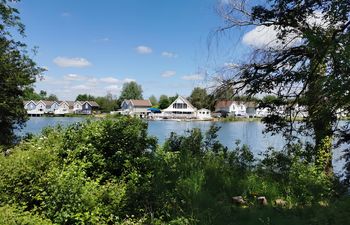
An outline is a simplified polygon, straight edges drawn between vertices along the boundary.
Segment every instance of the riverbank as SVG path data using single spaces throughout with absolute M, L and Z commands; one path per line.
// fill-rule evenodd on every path
M 249 147 L 238 144 L 234 147 L 227 149 L 216 139 L 218 130 L 215 126 L 210 126 L 206 133 L 202 134 L 198 129 L 193 129 L 183 134 L 173 134 L 162 144 L 148 134 L 147 123 L 138 119 L 127 117 L 122 117 L 112 120 L 106 119 L 48 129 L 40 136 L 30 138 L 8 151 L 7 156 L 0 155 L 0 165 L 2 169 L 0 176 L 0 223 L 17 217 L 26 221 L 43 221 L 47 224 L 123 224 L 144 225 L 148 224 L 163 225 L 167 224 L 180 225 L 273 224 L 296 225 L 322 224 L 343 225 L 350 221 L 350 199 L 345 193 L 344 186 L 334 177 L 329 177 L 318 169 L 310 152 L 300 146 L 294 146 L 286 151 L 270 152 L 261 159 L 257 159 Z

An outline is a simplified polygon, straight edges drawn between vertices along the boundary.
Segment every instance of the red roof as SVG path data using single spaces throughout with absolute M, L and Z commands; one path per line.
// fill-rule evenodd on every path
M 150 101 L 151 100 L 137 100 L 131 99 L 130 101 L 132 105 L 136 106 L 145 107 L 151 107 L 152 105 Z

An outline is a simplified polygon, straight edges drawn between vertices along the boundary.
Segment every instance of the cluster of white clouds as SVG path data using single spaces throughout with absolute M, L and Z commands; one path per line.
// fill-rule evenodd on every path
M 167 78 L 172 77 L 176 75 L 176 71 L 170 70 L 166 70 L 168 71 L 164 71 L 161 75 L 162 77 Z
M 72 58 L 57 56 L 53 61 L 57 66 L 62 67 L 75 67 L 79 68 L 91 66 L 91 64 L 87 59 L 83 58 L 75 57 L 76 58 Z
M 164 57 L 171 58 L 176 58 L 179 56 L 177 54 L 172 52 L 165 51 L 160 54 Z
M 127 82 L 136 81 L 130 78 L 118 79 L 113 76 L 107 76 L 103 77 L 89 76 L 77 74 L 67 74 L 61 77 L 53 76 L 47 76 L 41 81 L 37 83 L 39 91 L 41 89 L 46 90 L 51 93 L 57 94 L 59 98 L 69 100 L 74 100 L 78 94 L 90 94 L 96 96 L 103 96 L 108 93 L 112 93 L 114 95 L 119 95 L 122 89 L 123 84 Z
M 262 26 L 257 26 L 253 29 L 244 35 L 242 41 L 245 44 L 254 48 L 263 49 L 267 49 L 269 48 L 274 49 L 289 48 L 297 45 L 302 43 L 303 41 L 301 34 L 296 32 L 291 29 L 286 35 L 283 42 L 277 38 L 279 32 L 278 27 L 274 26 L 268 26 L 260 25 Z M 312 15 L 308 17 L 306 21 L 309 26 L 313 27 L 317 27 L 322 29 L 326 29 L 332 24 L 327 20 L 322 12 L 318 11 Z
M 136 47 L 135 46 L 135 51 L 139 54 L 149 54 L 153 53 L 153 49 L 151 47 L 144 45 L 140 45 Z M 170 51 L 163 51 L 162 53 L 161 51 L 161 56 L 167 58 L 177 58 L 178 56 L 179 55 L 175 53 Z

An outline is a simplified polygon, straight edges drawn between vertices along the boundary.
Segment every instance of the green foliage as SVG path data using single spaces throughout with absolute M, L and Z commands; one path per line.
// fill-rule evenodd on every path
M 122 90 L 119 100 L 121 104 L 124 100 L 131 99 L 143 99 L 142 93 L 143 91 L 141 85 L 139 85 L 134 81 L 130 81 L 132 82 L 124 83 L 123 86 Z
M 51 93 L 48 97 L 46 91 L 41 90 L 40 93 L 36 93 L 33 87 L 26 87 L 23 92 L 23 100 L 32 100 L 36 101 L 43 100 L 54 101 L 58 101 L 58 99 L 56 95 L 52 94 Z
M 23 106 L 24 89 L 31 86 L 35 81 L 36 78 L 43 70 L 37 66 L 33 60 L 29 56 L 25 44 L 13 39 L 16 30 L 20 35 L 24 35 L 24 25 L 21 23 L 18 10 L 11 5 L 8 1 L 0 1 L 0 91 L 0 145 L 13 145 L 15 138 L 14 129 L 18 128 L 22 128 L 27 118 L 27 113 Z
M 113 97 L 111 93 L 108 93 L 106 96 L 102 97 L 96 97 L 95 100 L 98 104 L 100 107 L 101 112 L 108 112 L 113 111 L 118 108 L 118 103 L 119 103 L 117 99 Z
M 95 101 L 96 98 L 93 96 L 89 94 L 80 94 L 76 97 L 76 101 Z
M 171 103 L 169 100 L 168 96 L 164 95 L 161 95 L 159 99 L 159 107 L 160 109 L 164 109 L 168 107 Z
M 21 210 L 13 206 L 7 205 L 0 207 L 0 224 L 13 225 L 38 225 L 36 224 L 45 225 L 50 225 L 52 224 L 49 219 L 44 219 L 37 215 L 30 213 L 31 212 Z
M 314 141 L 315 153 L 323 160 L 318 160 L 324 170 L 329 176 L 333 176 L 332 165 L 332 152 L 333 148 L 331 144 L 334 136 L 338 134 L 339 130 L 338 122 L 341 117 L 339 112 L 350 109 L 350 96 L 347 92 L 349 85 L 350 59 L 349 61 L 350 50 L 349 46 L 350 42 L 350 5 L 348 0 L 312 0 L 308 1 L 290 0 L 278 0 L 259 2 L 247 6 L 245 1 L 238 0 L 231 4 L 222 4 L 221 12 L 225 21 L 225 27 L 219 30 L 223 31 L 236 27 L 249 26 L 253 24 L 257 26 L 274 28 L 276 38 L 273 45 L 267 42 L 265 46 L 255 45 L 252 60 L 228 69 L 228 78 L 221 87 L 221 92 L 229 90 L 251 96 L 274 94 L 277 99 L 265 99 L 265 105 L 270 108 L 273 115 L 264 120 L 269 131 L 282 133 L 289 141 L 297 139 L 295 133 L 303 134 L 310 133 Z M 303 121 L 302 125 L 295 126 L 294 122 L 293 107 L 302 105 L 307 114 Z M 316 23 L 311 21 L 318 16 L 322 17 L 322 22 Z M 278 106 L 283 106 L 284 114 L 278 110 L 274 110 Z M 343 131 L 350 135 L 350 129 L 348 125 Z M 303 42 L 295 41 L 302 38 Z
M 255 159 L 248 147 L 237 142 L 235 148 L 229 150 L 217 141 L 219 127 L 212 126 L 204 135 L 198 129 L 190 130 L 182 136 L 172 133 L 163 146 L 157 146 L 154 138 L 147 136 L 147 124 L 138 119 L 126 117 L 115 118 L 74 124 L 66 128 L 58 127 L 45 129 L 40 136 L 29 137 L 12 149 L 7 156 L 1 155 L 0 160 L 0 220 L 12 221 L 17 216 L 19 222 L 34 221 L 38 223 L 75 224 L 233 224 L 279 224 L 321 224 L 330 219 L 340 225 L 344 220 L 334 217 L 338 214 L 349 219 L 349 212 L 338 208 L 349 204 L 348 198 L 337 202 L 336 193 L 340 194 L 333 182 L 315 163 L 316 159 L 307 146 L 296 145 L 279 152 L 271 150 L 265 153 L 261 160 Z M 233 196 L 242 196 L 246 202 L 242 207 L 231 203 Z M 257 203 L 257 196 L 266 196 L 269 206 L 263 207 Z M 273 202 L 277 199 L 283 199 L 288 202 L 286 206 L 276 207 Z
M 198 87 L 197 87 L 193 89 L 191 94 L 189 98 L 189 100 L 193 106 L 197 108 L 197 109 L 208 108 L 208 95 L 206 91 L 206 89 Z
M 149 97 L 150 103 L 151 101 L 152 106 L 157 106 L 158 105 L 158 101 L 156 97 L 153 95 Z

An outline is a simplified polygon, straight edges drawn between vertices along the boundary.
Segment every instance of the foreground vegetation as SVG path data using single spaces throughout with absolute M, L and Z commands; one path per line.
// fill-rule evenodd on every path
M 125 117 L 111 120 L 91 121 L 72 125 L 67 128 L 47 128 L 41 135 L 26 139 L 0 157 L 0 224 L 7 224 L 346 224 L 350 217 L 350 198 L 344 194 L 344 189 L 335 178 L 330 178 L 314 164 L 313 153 L 299 145 L 291 146 L 288 150 L 276 152 L 270 149 L 261 160 L 256 160 L 246 146 L 241 146 L 237 142 L 237 148 L 228 150 L 216 140 L 218 128 L 213 126 L 205 135 L 196 129 L 189 131 L 186 136 L 171 135 L 164 145 L 158 147 L 156 139 L 147 135 L 147 124 L 137 119 Z M 242 196 L 246 202 L 241 205 L 233 204 L 231 198 L 235 196 Z M 257 203 L 258 196 L 265 196 L 268 203 L 265 207 Z M 279 206 L 273 202 L 278 198 L 286 202 Z

